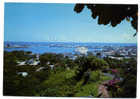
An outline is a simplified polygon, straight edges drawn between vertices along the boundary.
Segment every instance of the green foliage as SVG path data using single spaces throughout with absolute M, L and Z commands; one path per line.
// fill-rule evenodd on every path
M 4 95 L 11 96 L 61 96 L 66 96 L 70 97 L 75 96 L 80 97 L 87 96 L 85 97 L 90 96 L 97 97 L 98 95 L 98 86 L 104 82 L 105 81 L 113 79 L 111 78 L 103 75 L 102 71 L 109 68 L 112 69 L 111 67 L 116 68 L 119 72 L 119 74 L 123 79 L 124 80 L 116 84 L 121 88 L 117 88 L 114 92 L 114 89 L 113 89 L 109 91 L 111 96 L 114 97 L 135 97 L 136 95 L 136 86 L 137 66 L 137 61 L 134 59 L 126 59 L 121 61 L 109 59 L 110 58 L 102 59 L 96 58 L 95 56 L 91 55 L 79 57 L 75 60 L 74 61 L 60 54 L 42 54 L 40 57 L 41 64 L 40 65 L 32 66 L 30 65 L 18 66 L 17 61 L 22 60 L 27 60 L 31 58 L 29 54 L 31 53 L 16 51 L 13 52 L 4 52 L 4 70 L 3 91 Z M 24 76 L 17 74 L 20 72 L 27 72 L 28 74 L 25 78 Z M 49 60 L 50 64 L 54 64 L 54 69 L 50 69 L 49 64 L 46 64 Z M 38 71 L 36 70 L 42 67 L 44 68 Z M 115 65 L 112 64 L 117 64 Z M 130 90 L 127 89 L 132 89 Z
M 103 25 L 111 24 L 112 27 L 114 27 L 121 23 L 121 21 L 125 20 L 125 19 L 130 21 L 130 18 L 132 18 L 131 23 L 133 28 L 137 30 L 138 16 L 138 5 L 130 5 L 124 4 L 126 5 L 106 4 L 76 4 L 74 8 L 74 11 L 78 13 L 82 12 L 82 10 L 83 10 L 85 6 L 90 10 L 92 14 L 91 15 L 93 19 L 96 19 L 98 15 L 98 24 L 105 24 Z
M 92 95 L 93 96 L 97 96 L 98 94 L 98 89 L 97 91 L 98 88 L 97 83 L 92 83 L 88 84 L 86 86 L 82 86 L 79 91 L 75 94 L 76 97 L 80 97 L 87 96 L 85 97 L 90 96 Z
M 82 79 L 77 83 L 76 88 L 78 90 L 76 94 L 74 95 L 78 97 L 84 96 L 82 97 L 87 96 L 85 97 L 90 96 L 96 97 L 97 95 L 98 97 L 98 86 L 104 81 L 109 80 L 112 78 L 105 76 L 103 76 L 100 70 L 96 71 L 92 71 L 90 77 L 90 78 L 85 86 L 84 84 L 83 86 L 84 79 Z
M 125 59 L 121 61 L 116 61 L 112 60 L 117 63 L 115 64 L 118 64 L 118 67 L 117 67 L 119 71 L 119 73 L 123 80 L 115 85 L 115 86 L 110 89 L 110 94 L 111 92 L 112 97 L 118 97 L 123 98 L 121 97 L 126 98 L 135 98 L 136 96 L 136 83 L 137 79 L 136 81 L 137 73 L 137 61 L 133 58 L 129 59 Z M 119 88 L 116 88 L 116 86 L 119 86 Z M 120 67 L 119 65 L 120 63 Z
M 80 80 L 84 74 L 84 72 L 85 72 L 89 69 L 93 71 L 97 70 L 101 70 L 105 68 L 107 68 L 108 65 L 107 62 L 102 59 L 99 59 L 94 56 L 86 56 L 88 57 L 83 56 L 78 58 L 74 61 L 76 61 L 78 63 L 79 67 L 76 72 L 77 76 L 76 77 L 77 80 Z
M 73 88 L 73 86 L 72 86 L 74 82 L 74 80 L 72 80 L 72 79 L 75 74 L 76 73 L 72 70 L 68 70 L 70 71 L 66 71 L 58 73 L 51 73 L 49 79 L 45 81 L 40 85 L 44 87 L 43 88 L 44 90 L 37 94 L 40 94 L 40 96 L 70 96 L 68 95 L 72 94 Z
M 54 54 L 50 53 L 46 53 L 40 56 L 41 65 L 46 65 L 47 62 L 50 62 L 50 64 L 54 64 L 59 62 L 60 63 L 64 58 L 65 57 L 61 54 Z
M 101 75 L 100 71 L 95 71 L 91 72 L 90 80 L 94 82 L 99 81 L 101 76 Z

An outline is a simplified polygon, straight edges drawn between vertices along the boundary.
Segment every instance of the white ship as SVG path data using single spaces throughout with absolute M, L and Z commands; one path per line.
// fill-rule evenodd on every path
M 88 48 L 84 47 L 77 47 L 75 50 L 75 52 L 77 52 L 81 54 L 87 54 L 88 50 Z

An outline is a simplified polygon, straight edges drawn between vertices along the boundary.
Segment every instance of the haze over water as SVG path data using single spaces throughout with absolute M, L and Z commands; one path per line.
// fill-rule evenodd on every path
M 45 52 L 50 53 L 70 53 L 74 54 L 75 53 L 75 49 L 78 47 L 84 47 L 88 48 L 88 51 L 92 52 L 96 51 L 100 51 L 104 49 L 103 47 L 108 46 L 112 47 L 112 48 L 127 46 L 137 46 L 136 43 L 82 43 L 66 42 L 5 42 L 4 45 L 7 46 L 5 45 L 10 44 L 12 46 L 22 46 L 18 48 L 15 47 L 11 48 L 6 48 L 5 46 L 4 50 L 9 51 L 19 50 L 30 51 L 34 53 L 40 53 L 38 54 L 47 53 Z

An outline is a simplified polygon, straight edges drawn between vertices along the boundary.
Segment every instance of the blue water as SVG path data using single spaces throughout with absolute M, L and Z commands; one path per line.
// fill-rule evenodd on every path
M 5 51 L 12 51 L 16 50 L 20 51 L 21 50 L 26 51 L 30 51 L 34 53 L 40 53 L 38 54 L 47 53 L 45 52 L 50 53 L 70 53 L 74 54 L 75 52 L 76 47 L 81 46 L 87 47 L 89 49 L 87 50 L 92 52 L 98 50 L 98 51 L 102 50 L 104 46 L 116 47 L 127 46 L 135 46 L 133 47 L 138 46 L 134 43 L 82 43 L 66 42 L 4 42 L 4 46 L 7 46 L 5 45 L 10 44 L 12 46 L 17 45 L 24 46 L 28 46 L 25 48 L 4 48 Z

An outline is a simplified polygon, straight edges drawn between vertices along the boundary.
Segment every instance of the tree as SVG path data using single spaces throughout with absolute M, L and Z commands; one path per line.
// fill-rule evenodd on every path
M 87 56 L 81 56 L 83 57 L 78 57 L 75 61 L 79 67 L 78 68 L 76 72 L 76 79 L 79 80 L 83 77 L 84 73 L 88 71 L 90 68 L 91 71 L 95 71 L 107 68 L 108 65 L 107 62 L 102 59 L 99 59 L 94 56 L 90 56 L 86 57 Z
M 119 71 L 121 71 L 120 73 L 122 80 L 119 82 L 112 85 L 110 85 L 109 89 L 110 89 L 112 96 L 115 97 L 120 98 L 118 97 L 123 98 L 135 98 L 136 96 L 136 86 L 137 82 L 136 84 L 137 80 L 137 61 L 135 59 L 131 58 L 132 59 L 123 60 L 122 65 L 123 63 L 123 65 L 119 67 Z
M 129 4 L 124 5 L 116 4 L 76 4 L 74 8 L 74 11 L 78 13 L 82 12 L 82 11 L 86 5 L 88 9 L 91 10 L 92 15 L 91 15 L 93 19 L 96 19 L 98 15 L 98 24 L 102 24 L 106 25 L 111 23 L 111 26 L 114 27 L 121 23 L 121 21 L 123 21 L 125 19 L 129 21 L 130 21 L 130 20 L 132 17 L 131 24 L 134 29 L 136 29 L 136 33 L 133 35 L 135 36 L 137 32 L 138 28 L 137 30 L 138 22 L 138 5 L 133 5 L 131 4 L 127 5 Z

